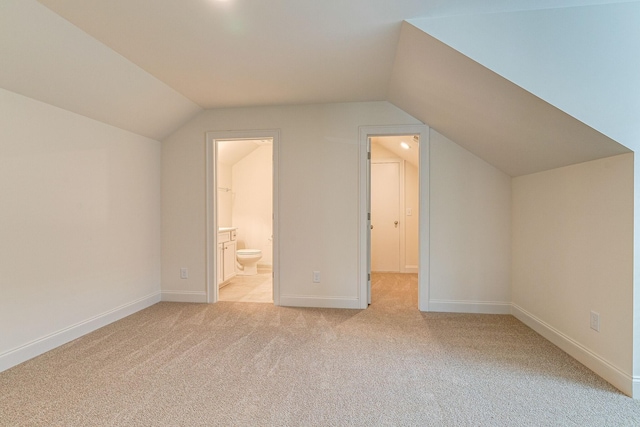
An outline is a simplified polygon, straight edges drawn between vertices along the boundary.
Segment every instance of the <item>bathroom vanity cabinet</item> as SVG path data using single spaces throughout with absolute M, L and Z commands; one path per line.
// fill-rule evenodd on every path
M 217 277 L 218 286 L 222 286 L 236 275 L 236 228 L 220 228 L 218 235 Z

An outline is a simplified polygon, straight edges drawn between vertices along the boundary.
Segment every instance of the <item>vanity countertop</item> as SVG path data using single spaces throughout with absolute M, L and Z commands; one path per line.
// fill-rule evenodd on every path
M 230 231 L 237 230 L 237 227 L 219 227 L 219 233 L 226 232 Z

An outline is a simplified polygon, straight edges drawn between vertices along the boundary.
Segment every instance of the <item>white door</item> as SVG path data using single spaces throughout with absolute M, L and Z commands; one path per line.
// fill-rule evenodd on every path
M 400 272 L 400 175 L 400 166 L 398 162 L 372 163 L 371 168 L 371 270 L 381 272 Z

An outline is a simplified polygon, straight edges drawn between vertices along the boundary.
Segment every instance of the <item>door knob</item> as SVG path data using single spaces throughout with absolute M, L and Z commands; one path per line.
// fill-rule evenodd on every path
M 398 223 L 398 221 L 394 221 L 394 225 L 397 229 Z
M 370 229 L 373 229 L 375 227 L 372 225 L 371 224 Z

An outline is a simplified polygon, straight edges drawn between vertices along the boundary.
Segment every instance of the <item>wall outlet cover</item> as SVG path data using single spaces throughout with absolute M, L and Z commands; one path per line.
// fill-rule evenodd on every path
M 592 311 L 591 310 L 590 317 L 590 328 L 598 332 L 600 331 L 600 317 L 599 313 Z

